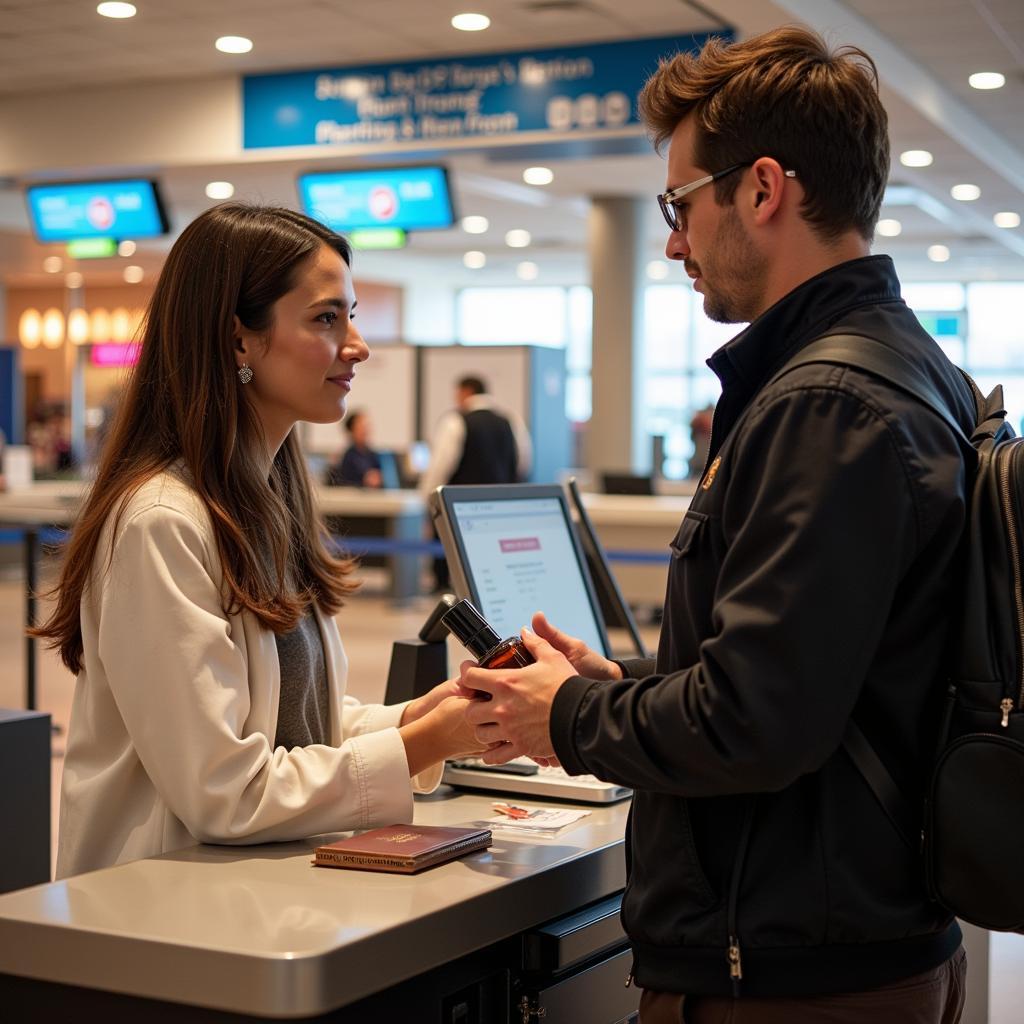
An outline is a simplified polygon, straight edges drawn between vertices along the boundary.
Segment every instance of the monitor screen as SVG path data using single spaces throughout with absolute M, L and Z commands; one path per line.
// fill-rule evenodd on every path
M 298 178 L 299 199 L 303 212 L 339 232 L 371 228 L 391 227 L 409 231 L 449 228 L 455 220 L 445 167 L 425 166 L 309 173 Z
M 529 625 L 534 611 L 544 611 L 551 623 L 571 635 L 581 638 L 594 650 L 608 654 L 607 640 L 578 546 L 564 498 L 559 492 L 546 496 L 517 496 L 516 487 L 504 488 L 505 494 L 494 498 L 458 497 L 458 488 L 444 488 L 449 522 L 471 598 L 502 638 L 518 634 L 524 625 Z M 467 488 L 479 494 L 482 488 Z
M 92 238 L 135 239 L 159 236 L 168 233 L 168 224 L 156 183 L 150 180 L 132 179 L 125 180 L 33 185 L 27 188 L 27 199 L 33 230 L 39 242 L 66 242 L 71 240 Z

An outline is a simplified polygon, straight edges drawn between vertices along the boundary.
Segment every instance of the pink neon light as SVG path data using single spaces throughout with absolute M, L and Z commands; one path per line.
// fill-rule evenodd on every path
M 92 345 L 91 354 L 91 365 L 99 367 L 130 367 L 136 364 L 139 357 L 140 345 L 136 343 L 123 344 L 117 343 L 101 343 Z

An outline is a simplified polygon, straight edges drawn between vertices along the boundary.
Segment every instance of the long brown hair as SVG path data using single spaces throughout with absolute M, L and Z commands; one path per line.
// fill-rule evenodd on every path
M 832 51 L 820 35 L 799 26 L 786 26 L 734 44 L 712 37 L 697 56 L 685 52 L 663 61 L 639 94 L 639 111 L 658 149 L 671 137 L 679 123 L 692 113 L 696 128 L 693 157 L 697 167 L 713 172 L 765 156 L 775 157 L 786 169 L 794 169 L 805 194 L 801 214 L 823 240 L 832 241 L 851 228 L 870 241 L 877 220 L 889 171 L 890 157 L 886 112 L 879 99 L 877 69 L 865 51 L 849 46 Z M 731 202 L 740 179 L 731 174 L 714 183 L 716 201 L 722 206 Z
M 140 354 L 99 460 L 96 477 L 71 536 L 54 594 L 57 606 L 47 622 L 30 633 L 49 640 L 71 672 L 81 672 L 84 651 L 79 608 L 94 573 L 103 527 L 113 513 L 115 529 L 128 500 L 152 476 L 178 463 L 210 513 L 223 571 L 225 615 L 249 609 L 265 627 L 279 633 L 293 628 L 313 602 L 331 616 L 357 584 L 347 579 L 354 562 L 330 554 L 315 508 L 304 459 L 294 430 L 277 452 L 268 478 L 257 459 L 264 441 L 259 421 L 242 392 L 234 356 L 234 316 L 251 331 L 271 332 L 274 302 L 294 287 L 300 264 L 328 245 L 351 265 L 351 251 L 346 240 L 310 218 L 286 209 L 231 202 L 207 210 L 186 227 L 168 255 L 145 317 Z

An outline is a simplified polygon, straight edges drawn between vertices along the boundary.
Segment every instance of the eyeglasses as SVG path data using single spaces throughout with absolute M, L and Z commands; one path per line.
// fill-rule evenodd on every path
M 735 171 L 753 165 L 753 160 L 732 165 L 724 169 L 668 191 L 657 196 L 658 203 L 666 222 L 672 231 L 683 231 L 686 224 L 685 209 L 677 205 L 681 199 L 707 184 L 718 180 Z M 789 178 L 796 178 L 796 170 L 785 170 L 784 175 Z

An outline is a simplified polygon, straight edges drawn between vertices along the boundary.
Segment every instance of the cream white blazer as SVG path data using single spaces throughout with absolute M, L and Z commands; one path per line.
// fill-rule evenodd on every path
M 412 821 L 414 788 L 398 727 L 403 706 L 363 705 L 344 695 L 348 666 L 335 621 L 316 612 L 324 648 L 330 697 L 330 745 L 275 749 L 281 671 L 274 636 L 248 611 L 226 617 L 221 606 L 221 568 L 209 515 L 196 493 L 176 475 L 166 471 L 147 482 L 129 501 L 114 532 L 113 515 L 104 528 L 90 584 L 80 604 L 85 664 L 76 681 L 61 790 L 57 878 L 200 843 L 244 844 L 291 840 L 322 833 Z M 439 765 L 415 779 L 418 792 L 436 788 L 442 771 Z

